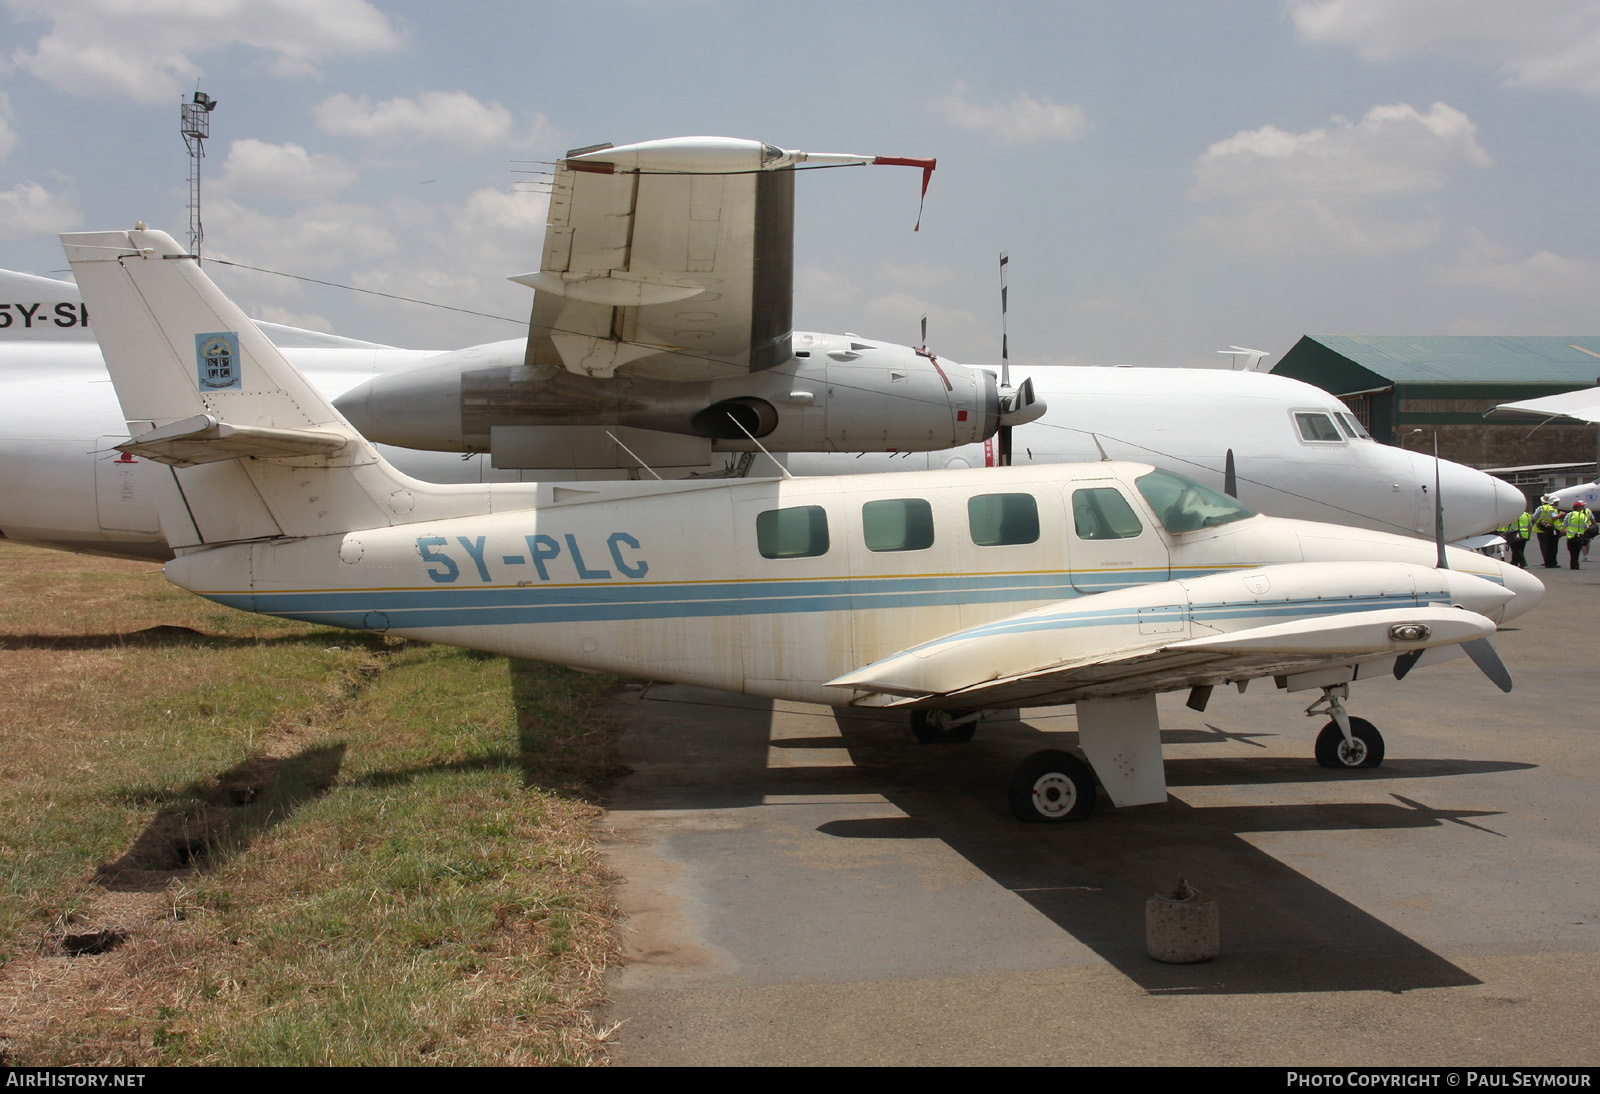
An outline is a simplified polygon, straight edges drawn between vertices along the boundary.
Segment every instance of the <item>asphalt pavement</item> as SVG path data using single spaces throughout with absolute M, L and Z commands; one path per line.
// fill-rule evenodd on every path
M 1381 768 L 1337 773 L 1316 766 L 1311 743 L 1325 720 L 1302 713 L 1317 692 L 1288 694 L 1259 679 L 1243 694 L 1219 688 L 1203 714 L 1187 709 L 1180 694 L 1161 699 L 1169 801 L 1120 811 L 1105 801 L 1087 823 L 1045 827 L 1014 822 L 1004 801 L 1012 766 L 1031 751 L 1075 743 L 1072 708 L 1023 711 L 1021 719 L 985 724 L 970 745 L 915 745 L 903 721 L 667 685 L 628 692 L 616 705 L 628 775 L 612 788 L 608 858 L 619 875 L 626 963 L 610 980 L 616 1064 L 945 1064 L 1594 1065 L 1600 1061 L 1600 693 L 1593 683 L 1600 627 L 1600 558 L 1582 571 L 1538 569 L 1549 595 L 1496 640 L 1517 687 L 1503 695 L 1466 659 L 1353 688 L 1348 707 L 1384 732 L 1388 756 Z M 1182 878 L 1220 903 L 1222 956 L 1203 965 L 1162 965 L 1145 956 L 1144 903 Z

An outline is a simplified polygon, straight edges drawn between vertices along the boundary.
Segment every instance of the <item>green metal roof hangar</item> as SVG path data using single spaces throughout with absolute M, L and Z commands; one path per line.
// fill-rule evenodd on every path
M 1592 478 L 1597 456 L 1596 427 L 1562 420 L 1545 422 L 1485 420 L 1483 414 L 1498 404 L 1588 388 L 1600 384 L 1600 337 L 1307 335 L 1288 351 L 1271 371 L 1322 387 L 1348 404 L 1376 440 L 1432 454 L 1435 433 L 1440 456 L 1481 469 L 1493 470 L 1534 493 Z

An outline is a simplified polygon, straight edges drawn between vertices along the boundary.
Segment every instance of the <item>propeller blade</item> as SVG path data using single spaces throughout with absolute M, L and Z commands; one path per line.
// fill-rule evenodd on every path
M 1463 644 L 1462 647 L 1481 671 L 1503 692 L 1510 692 L 1513 686 L 1513 682 L 1508 670 L 1488 638 L 1480 638 Z
M 1440 466 L 1438 460 L 1438 436 L 1436 431 L 1434 437 L 1435 483 L 1434 499 L 1435 503 L 1435 524 L 1434 535 L 1437 553 L 1436 568 L 1443 570 L 1448 568 L 1447 564 L 1442 519 L 1442 499 L 1440 483 Z M 1509 676 L 1503 690 L 1509 690 Z
M 1001 292 L 1002 327 L 1001 374 L 1001 386 L 1006 389 L 1010 389 L 1007 319 L 1008 298 L 1007 279 L 1008 252 L 1001 252 L 999 257 Z
M 924 352 L 927 350 L 927 331 L 928 317 L 925 312 L 921 317 L 920 326 L 920 330 L 921 334 L 918 349 Z
M 1233 449 L 1226 450 L 1224 474 L 1224 491 L 1229 497 L 1238 498 L 1235 461 Z

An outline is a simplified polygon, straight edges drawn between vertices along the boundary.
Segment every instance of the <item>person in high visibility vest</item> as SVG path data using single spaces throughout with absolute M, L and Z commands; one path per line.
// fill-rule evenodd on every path
M 1582 501 L 1578 501 L 1571 512 L 1567 513 L 1563 522 L 1562 530 L 1567 539 L 1570 564 L 1570 569 L 1579 570 L 1581 550 L 1586 546 L 1595 526 L 1595 518 Z
M 1541 503 L 1534 511 L 1532 515 L 1533 526 L 1539 541 L 1544 568 L 1558 568 L 1557 551 L 1557 544 L 1561 534 L 1562 515 L 1551 494 L 1541 496 Z
M 1516 519 L 1496 531 L 1506 540 L 1510 550 L 1512 563 L 1518 567 L 1526 569 L 1525 546 L 1532 534 L 1533 518 L 1529 512 L 1523 511 Z

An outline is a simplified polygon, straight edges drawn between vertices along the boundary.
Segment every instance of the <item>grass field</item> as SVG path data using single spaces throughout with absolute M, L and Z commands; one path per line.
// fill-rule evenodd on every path
M 153 565 L 86 558 L 0 544 L 0 1064 L 499 1064 L 603 1062 L 603 1032 L 594 1025 L 603 974 L 614 953 L 609 883 L 594 849 L 595 785 L 613 773 L 608 729 L 593 708 L 619 681 L 525 662 L 246 615 L 212 605 L 168 585 Z

